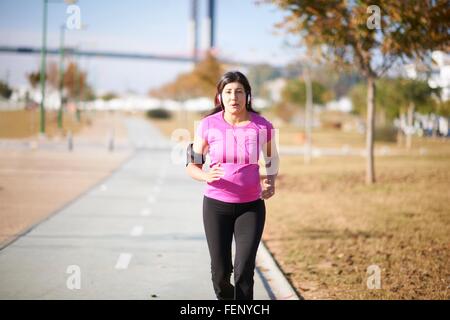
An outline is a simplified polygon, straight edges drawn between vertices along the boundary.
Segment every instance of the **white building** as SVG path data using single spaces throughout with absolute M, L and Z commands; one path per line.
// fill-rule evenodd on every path
M 353 107 L 352 106 L 352 100 L 347 97 L 342 97 L 338 100 L 334 100 L 327 103 L 325 107 L 326 107 L 327 110 L 334 110 L 344 112 L 348 112 L 352 111 Z
M 412 63 L 404 66 L 404 71 L 406 76 L 411 79 L 418 79 L 427 80 L 427 73 L 431 73 L 428 76 L 428 85 L 432 88 L 441 88 L 441 97 L 444 102 L 450 99 L 450 54 L 442 51 L 435 51 L 431 53 L 433 62 L 430 70 L 426 70 L 427 68 L 422 64 L 416 64 Z
M 434 51 L 432 54 L 432 58 L 435 63 L 432 68 L 431 76 L 428 83 L 431 88 L 435 88 L 439 87 L 442 88 L 441 97 L 444 101 L 450 100 L 450 54 L 446 53 L 442 51 Z

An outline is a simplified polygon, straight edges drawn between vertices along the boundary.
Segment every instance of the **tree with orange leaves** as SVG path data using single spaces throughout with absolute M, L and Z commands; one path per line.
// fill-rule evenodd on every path
M 366 184 L 375 183 L 374 160 L 373 152 L 374 146 L 374 135 L 375 99 L 376 89 L 375 80 L 382 75 L 397 62 L 418 59 L 425 61 L 429 58 L 432 50 L 448 50 L 450 42 L 449 35 L 450 8 L 447 0 L 417 0 L 409 1 L 401 0 L 397 1 L 387 0 L 357 0 L 353 1 L 339 0 L 262 0 L 263 3 L 272 3 L 288 13 L 282 22 L 276 25 L 291 34 L 300 36 L 302 41 L 309 49 L 319 50 L 325 58 L 334 61 L 339 66 L 354 65 L 364 76 L 367 82 L 367 87 L 366 164 Z
M 196 97 L 201 97 L 205 96 L 210 97 L 214 96 L 216 88 L 216 84 L 223 72 L 223 67 L 213 54 L 207 53 L 206 57 L 200 62 L 199 62 L 191 72 L 182 74 L 173 82 L 165 85 L 160 88 L 150 91 L 149 94 L 158 98 L 170 98 L 180 100 L 184 100 Z

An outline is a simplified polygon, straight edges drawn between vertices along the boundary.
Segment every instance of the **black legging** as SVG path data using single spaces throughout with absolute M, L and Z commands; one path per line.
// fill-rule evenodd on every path
M 227 203 L 204 196 L 203 205 L 203 217 L 204 225 L 211 261 L 211 269 L 213 286 L 217 297 L 220 300 L 228 299 L 245 300 L 253 300 L 254 273 L 256 254 L 264 227 L 266 210 L 264 201 L 260 199 L 251 202 L 243 203 Z M 235 288 L 230 284 L 230 277 L 233 270 L 231 251 L 233 233 L 235 238 L 236 249 L 235 254 L 234 272 Z

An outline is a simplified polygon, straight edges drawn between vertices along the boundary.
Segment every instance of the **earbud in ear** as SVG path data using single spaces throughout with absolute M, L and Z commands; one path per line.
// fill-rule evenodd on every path
M 221 94 L 219 93 L 216 98 L 218 103 L 223 110 L 223 107 L 221 99 Z

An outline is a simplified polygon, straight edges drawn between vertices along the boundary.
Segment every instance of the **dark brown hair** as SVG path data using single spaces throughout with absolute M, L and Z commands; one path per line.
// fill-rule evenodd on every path
M 224 74 L 219 81 L 217 85 L 217 89 L 216 94 L 214 100 L 215 107 L 209 115 L 211 115 L 223 110 L 224 109 L 223 100 L 218 98 L 222 93 L 225 86 L 230 83 L 237 82 L 241 84 L 244 88 L 246 95 L 246 110 L 257 113 L 259 113 L 252 108 L 251 87 L 248 80 L 244 74 L 238 71 L 229 71 Z

